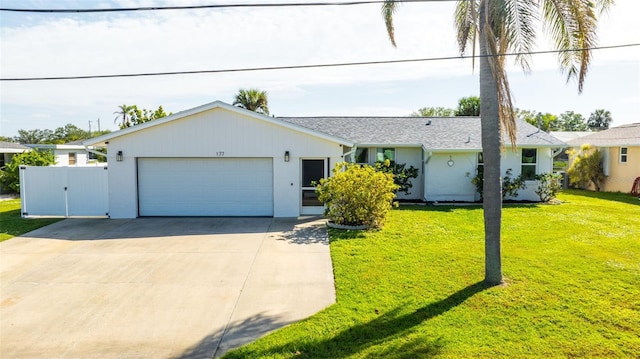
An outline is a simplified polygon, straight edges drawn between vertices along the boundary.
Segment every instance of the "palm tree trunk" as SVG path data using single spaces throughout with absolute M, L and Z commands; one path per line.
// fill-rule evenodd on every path
M 481 108 L 481 130 L 484 166 L 483 199 L 485 234 L 485 282 L 493 285 L 502 283 L 501 254 L 501 217 L 502 195 L 500 175 L 501 151 L 501 138 L 497 86 L 490 63 L 491 58 L 485 57 L 488 53 L 486 41 L 485 20 L 488 0 L 480 1 L 479 12 L 479 46 L 480 50 L 479 69 Z

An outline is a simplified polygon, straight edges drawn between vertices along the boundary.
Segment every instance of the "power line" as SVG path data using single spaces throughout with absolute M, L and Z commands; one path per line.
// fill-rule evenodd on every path
M 365 0 L 361 1 L 339 2 L 312 2 L 306 3 L 302 2 L 292 3 L 261 3 L 219 4 L 199 5 L 177 6 L 162 6 L 140 7 L 118 8 L 78 9 L 38 9 L 16 8 L 0 8 L 0 11 L 36 13 L 89 13 L 112 12 L 150 11 L 173 10 L 213 9 L 228 8 L 270 7 L 284 7 L 317 6 L 347 6 L 373 4 L 381 4 L 385 0 Z M 393 2 L 413 3 L 426 2 L 450 2 L 459 0 L 397 0 Z
M 91 79 L 112 78 L 135 77 L 163 76 L 178 75 L 247 72 L 277 70 L 320 68 L 355 66 L 405 63 L 439 61 L 459 59 L 464 59 L 485 57 L 535 55 L 568 52 L 576 52 L 590 50 L 598 50 L 620 48 L 640 46 L 640 43 L 624 44 L 565 50 L 551 50 L 527 52 L 510 53 L 480 56 L 481 55 L 467 55 L 412 59 L 388 60 L 322 64 L 298 65 L 263 67 L 229 69 L 207 70 L 177 71 L 144 73 L 91 75 L 75 76 L 28 77 L 10 78 L 0 78 L 0 81 L 37 81 L 60 80 L 72 80 Z

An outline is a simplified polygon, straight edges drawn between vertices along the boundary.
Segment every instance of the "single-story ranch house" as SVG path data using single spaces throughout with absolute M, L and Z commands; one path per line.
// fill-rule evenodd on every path
M 377 160 L 387 159 L 419 168 L 419 175 L 413 182 L 412 193 L 399 198 L 432 201 L 473 201 L 479 198 L 471 181 L 481 163 L 480 119 L 476 117 L 460 118 L 380 117 L 317 117 L 311 118 L 269 117 L 216 101 L 160 119 L 114 132 L 85 141 L 84 145 L 108 147 L 108 205 L 110 218 L 132 218 L 140 216 L 259 216 L 292 217 L 308 214 L 321 214 L 324 208 L 317 200 L 312 182 L 328 176 L 336 163 L 344 161 L 373 163 Z M 553 157 L 567 145 L 548 134 L 524 122 L 518 122 L 517 151 L 506 144 L 502 164 L 503 172 L 510 168 L 515 177 L 522 173 L 527 179 L 527 187 L 517 199 L 536 200 L 534 175 L 552 171 Z

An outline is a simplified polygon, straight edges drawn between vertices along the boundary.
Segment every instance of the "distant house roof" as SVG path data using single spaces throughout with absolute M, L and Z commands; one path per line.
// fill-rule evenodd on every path
M 482 149 L 480 117 L 436 117 L 432 118 L 422 117 L 278 117 L 277 119 L 311 129 L 315 131 L 346 138 L 354 142 L 359 146 L 382 146 L 386 145 L 423 146 L 428 149 L 435 150 L 478 150 Z M 567 144 L 523 121 L 518 121 L 517 144 L 521 146 L 530 146 L 561 147 Z
M 25 151 L 30 151 L 31 149 L 30 148 L 18 143 L 0 141 L 0 153 L 21 153 Z
M 640 146 L 640 123 L 635 123 L 611 128 L 607 130 L 602 131 L 568 141 L 569 144 L 576 147 L 585 144 L 589 144 L 598 147 L 627 146 Z
M 568 142 L 568 141 L 589 135 L 594 133 L 595 132 L 587 131 L 551 131 L 550 134 L 556 138 L 564 142 Z

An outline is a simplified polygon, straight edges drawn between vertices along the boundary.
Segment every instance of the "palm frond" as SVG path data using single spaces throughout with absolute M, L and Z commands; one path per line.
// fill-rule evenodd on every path
M 559 63 L 563 71 L 567 72 L 567 82 L 575 77 L 578 81 L 578 91 L 582 93 L 584 81 L 591 59 L 591 53 L 590 49 L 596 45 L 597 38 L 596 34 L 597 22 L 595 11 L 597 6 L 602 11 L 606 11 L 614 0 L 597 0 L 597 5 L 591 0 L 543 0 L 543 22 L 545 30 L 549 32 L 555 44 L 555 48 L 561 51 L 558 56 Z
M 477 28 L 478 4 L 477 0 L 469 0 L 467 1 L 463 0 L 458 2 L 456 6 L 454 22 L 457 33 L 457 41 L 461 55 L 465 53 L 467 46 L 471 45 L 472 49 L 472 55 L 475 56 L 475 51 Z
M 385 0 L 381 7 L 381 11 L 386 27 L 389 38 L 393 46 L 397 47 L 395 40 L 394 26 L 393 23 L 393 16 L 397 10 L 399 3 L 393 0 Z
M 503 10 L 504 14 L 504 19 L 503 23 L 506 27 L 505 34 L 507 38 L 509 52 L 519 53 L 516 56 L 516 62 L 520 64 L 524 71 L 530 71 L 530 66 L 529 61 L 531 56 L 527 54 L 534 48 L 536 37 L 536 32 L 533 23 L 538 20 L 538 2 L 535 0 L 520 0 L 516 1 L 505 1 Z M 504 52 L 508 51 L 505 47 Z

